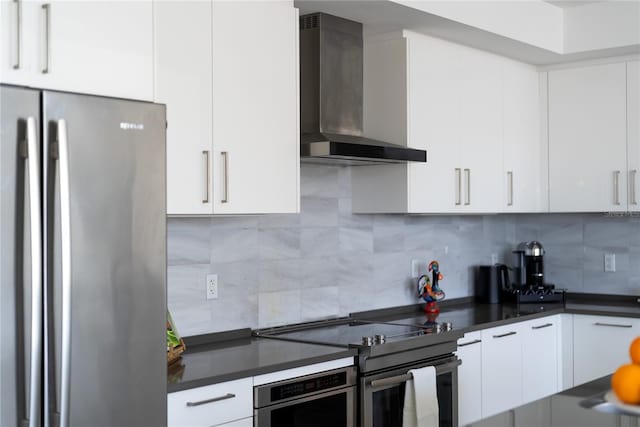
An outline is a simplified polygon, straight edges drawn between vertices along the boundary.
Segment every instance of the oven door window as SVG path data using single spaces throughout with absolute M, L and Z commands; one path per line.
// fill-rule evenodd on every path
M 405 382 L 394 386 L 382 389 L 377 389 L 372 392 L 372 403 L 371 401 L 373 427 L 398 427 L 402 425 L 402 421 L 405 391 Z M 439 427 L 450 427 L 458 424 L 453 422 L 453 372 L 449 372 L 437 375 L 437 391 L 439 411 Z
M 353 427 L 355 416 L 355 396 L 354 389 L 350 387 L 330 394 L 323 394 L 309 398 L 298 399 L 285 404 L 259 409 L 257 426 L 264 427 Z

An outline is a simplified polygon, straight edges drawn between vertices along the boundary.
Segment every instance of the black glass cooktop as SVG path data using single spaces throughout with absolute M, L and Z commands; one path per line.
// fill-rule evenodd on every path
M 294 330 L 275 331 L 268 333 L 263 333 L 262 336 L 312 343 L 345 346 L 358 347 L 362 345 L 363 337 L 373 337 L 376 335 L 385 335 L 385 342 L 391 342 L 422 335 L 428 332 L 423 328 L 418 326 L 358 321 L 349 321 L 351 322 L 331 323 L 316 327 Z

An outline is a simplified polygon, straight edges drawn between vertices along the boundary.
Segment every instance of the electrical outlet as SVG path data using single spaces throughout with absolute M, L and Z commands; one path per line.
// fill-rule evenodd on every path
M 498 255 L 496 253 L 492 253 L 491 256 L 491 263 L 494 265 L 498 263 Z
M 615 272 L 616 270 L 615 255 L 614 253 L 608 253 L 604 254 L 604 271 L 607 272 Z
M 206 274 L 206 296 L 207 300 L 214 299 L 218 298 L 218 274 Z
M 417 278 L 421 276 L 420 271 L 420 260 L 414 258 L 411 262 L 411 277 L 413 278 Z

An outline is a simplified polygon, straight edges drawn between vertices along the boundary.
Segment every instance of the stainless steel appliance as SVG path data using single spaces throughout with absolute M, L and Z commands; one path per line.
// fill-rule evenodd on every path
M 366 164 L 387 163 L 426 162 L 426 151 L 370 139 L 363 136 L 363 45 L 362 24 L 342 18 L 322 13 L 316 13 L 300 17 L 300 109 L 301 131 L 301 159 L 308 162 L 357 165 Z
M 354 427 L 356 422 L 356 369 L 352 367 L 347 367 L 254 387 L 255 425 L 259 427 Z
M 454 354 L 457 348 L 457 340 L 464 334 L 452 329 L 451 324 L 441 325 L 437 323 L 417 324 L 386 323 L 374 321 L 346 319 L 335 320 L 257 331 L 258 336 L 304 342 L 334 345 L 358 349 L 358 379 L 359 425 L 365 427 L 389 427 L 401 425 L 404 400 L 405 382 L 409 379 L 408 370 L 426 366 L 435 366 L 437 374 L 437 392 L 439 405 L 440 427 L 456 427 L 458 423 L 457 400 L 457 367 L 461 363 Z
M 0 301 L 1 341 L 0 426 L 166 426 L 166 310 L 165 107 L 155 104 L 5 86 L 0 86 Z

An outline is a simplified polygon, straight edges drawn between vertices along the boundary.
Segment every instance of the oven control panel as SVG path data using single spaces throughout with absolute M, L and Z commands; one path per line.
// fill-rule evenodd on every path
M 275 402 L 318 392 L 336 387 L 347 385 L 347 372 L 339 372 L 337 373 L 331 374 L 314 378 L 306 379 L 277 386 L 271 388 L 271 401 Z

